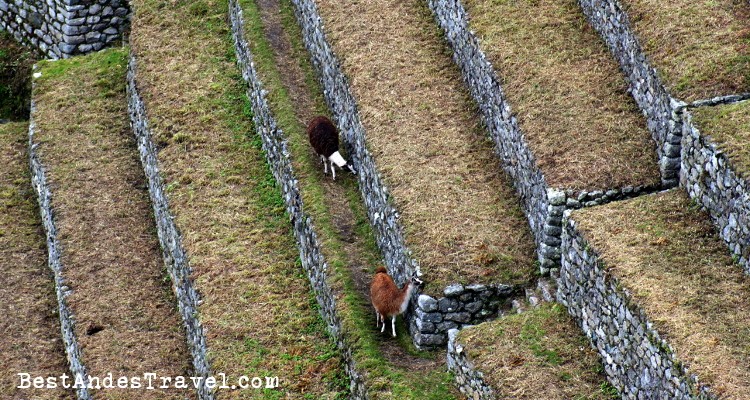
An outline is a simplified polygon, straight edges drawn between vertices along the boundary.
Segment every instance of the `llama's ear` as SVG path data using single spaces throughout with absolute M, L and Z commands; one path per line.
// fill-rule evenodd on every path
M 424 281 L 418 278 L 416 274 L 415 273 L 412 277 L 412 281 L 416 286 L 420 286 L 424 284 Z

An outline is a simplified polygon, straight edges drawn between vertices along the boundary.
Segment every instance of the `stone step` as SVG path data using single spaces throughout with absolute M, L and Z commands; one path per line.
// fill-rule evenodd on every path
M 3 316 L 0 322 L 0 364 L 4 366 L 0 372 L 0 398 L 73 399 L 73 392 L 62 388 L 52 389 L 17 388 L 28 385 L 22 383 L 18 374 L 28 374 L 31 379 L 38 377 L 58 377 L 65 373 L 69 375 L 64 346 L 60 336 L 60 324 L 57 313 L 57 299 L 55 294 L 53 276 L 48 267 L 45 249 L 45 238 L 41 230 L 41 224 L 30 181 L 27 150 L 28 136 L 28 122 L 0 123 L 0 204 L 3 210 L 0 214 L 0 303 L 0 312 Z
M 147 372 L 163 376 L 189 375 L 190 366 L 182 323 L 177 314 L 164 268 L 142 168 L 138 162 L 137 151 L 128 123 L 125 94 L 126 50 L 112 50 L 62 61 L 43 61 L 35 71 L 30 136 L 33 156 L 41 165 L 45 177 L 35 176 L 35 181 L 45 183 L 51 194 L 50 209 L 59 246 L 61 271 L 67 293 L 65 297 L 75 322 L 74 335 L 80 349 L 80 360 L 88 375 L 102 379 L 111 373 L 115 379 L 136 376 L 143 380 Z M 185 398 L 191 391 L 179 389 L 138 391 L 138 398 Z M 94 390 L 90 394 L 104 397 L 112 394 L 106 389 Z
M 563 244 L 563 264 L 558 282 L 558 299 L 568 307 L 603 358 L 610 382 L 627 398 L 747 398 L 750 394 L 750 354 L 746 342 L 750 329 L 750 310 L 744 296 L 750 289 L 750 280 L 733 260 L 722 241 L 718 238 L 706 214 L 697 210 L 680 189 L 603 206 L 574 212 L 566 220 Z

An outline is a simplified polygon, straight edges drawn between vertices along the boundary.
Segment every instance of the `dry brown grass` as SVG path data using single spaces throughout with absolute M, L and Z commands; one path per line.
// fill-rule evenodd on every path
M 126 52 L 110 50 L 93 55 L 62 61 L 40 63 L 42 78 L 38 79 L 34 91 L 37 110 L 34 116 L 37 126 L 35 141 L 40 142 L 39 151 L 53 195 L 52 202 L 62 250 L 61 262 L 64 266 L 64 275 L 72 290 L 67 302 L 76 318 L 75 333 L 82 350 L 82 359 L 89 375 L 102 377 L 111 372 L 115 376 L 130 376 L 153 372 L 160 376 L 187 375 L 190 363 L 183 330 L 165 274 L 142 168 L 128 121 L 125 87 Z M 183 398 L 189 394 L 182 390 L 166 391 L 138 391 L 139 398 Z M 132 398 L 132 391 L 108 390 L 94 394 L 103 398 Z
M 636 303 L 641 306 L 664 339 L 673 346 L 677 355 L 703 383 L 711 386 L 713 392 L 720 397 L 750 398 L 750 348 L 747 341 L 750 336 L 750 305 L 747 301 L 747 295 L 750 291 L 750 280 L 733 261 L 725 244 L 718 238 L 708 217 L 694 209 L 683 191 L 672 191 L 576 212 L 571 217 L 578 222 L 594 249 L 598 250 L 610 273 L 619 278 L 621 284 L 632 293 Z
M 36 399 L 73 399 L 73 393 L 62 389 L 25 390 L 16 388 L 19 384 L 18 373 L 28 373 L 34 376 L 58 376 L 68 371 L 64 350 L 60 336 L 60 329 L 52 274 L 47 265 L 46 244 L 30 182 L 26 149 L 28 124 L 24 123 L 0 124 L 0 272 L 0 330 L 0 363 L 3 367 L 0 376 L 0 397 L 7 398 L 32 397 Z
M 196 286 L 205 302 L 199 307 L 199 316 L 207 331 L 207 343 L 212 370 L 232 376 L 278 376 L 281 388 L 271 393 L 256 390 L 218 391 L 222 398 L 303 398 L 333 398 L 341 393 L 339 383 L 343 368 L 312 302 L 309 284 L 296 260 L 298 254 L 279 195 L 259 147 L 250 118 L 242 109 L 245 104 L 244 87 L 233 57 L 233 47 L 227 33 L 227 3 L 223 1 L 175 1 L 138 0 L 132 2 L 135 12 L 132 25 L 131 43 L 138 58 L 138 80 L 149 114 L 155 140 L 160 144 L 159 157 L 177 225 L 183 233 L 183 243 L 189 255 Z
M 625 80 L 601 39 L 589 26 L 575 0 L 466 0 L 465 4 L 471 19 L 470 27 L 475 30 L 481 46 L 496 69 L 506 95 L 548 184 L 555 188 L 601 190 L 641 184 L 660 184 L 655 148 L 644 119 L 633 100 L 626 92 Z
M 498 398 L 506 399 L 553 400 L 576 399 L 613 399 L 615 390 L 607 385 L 599 357 L 561 304 L 545 304 L 536 309 L 532 309 L 522 314 L 511 315 L 500 319 L 463 330 L 459 336 L 459 343 L 464 344 L 467 354 L 477 369 L 483 373 L 485 381 L 496 390 Z
M 384 0 L 361 2 L 322 0 L 317 2 L 331 43 L 349 77 L 353 93 L 358 102 L 361 120 L 366 130 L 368 144 L 402 217 L 407 243 L 421 262 L 428 284 L 426 292 L 438 293 L 450 282 L 497 282 L 516 283 L 528 281 L 533 269 L 532 262 L 534 247 L 528 226 L 515 195 L 494 154 L 489 140 L 479 127 L 477 115 L 426 4 L 421 1 Z
M 698 128 L 702 134 L 710 136 L 727 155 L 733 163 L 737 172 L 746 178 L 750 177 L 750 146 L 747 145 L 750 141 L 750 100 L 733 104 L 711 107 L 703 107 L 692 110 L 693 122 Z
M 723 0 L 703 1 L 681 0 L 671 1 L 647 0 L 622 0 L 634 29 L 640 40 L 646 54 L 652 61 L 660 76 L 673 95 L 683 101 L 692 101 L 722 95 L 750 92 L 750 4 L 745 0 Z

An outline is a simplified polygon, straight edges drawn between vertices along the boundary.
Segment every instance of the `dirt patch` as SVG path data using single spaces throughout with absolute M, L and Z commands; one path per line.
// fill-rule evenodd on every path
M 407 243 L 419 261 L 425 276 L 427 293 L 438 294 L 450 283 L 526 283 L 533 273 L 534 243 L 514 191 L 502 170 L 487 135 L 480 129 L 478 117 L 456 67 L 447 53 L 447 48 L 425 3 L 415 0 L 405 1 L 385 0 L 362 2 L 337 2 L 322 0 L 317 3 L 326 28 L 326 34 L 348 77 L 366 132 L 368 144 L 401 217 Z
M 75 333 L 82 350 L 82 359 L 89 375 L 104 377 L 110 372 L 115 376 L 139 376 L 152 372 L 160 376 L 188 375 L 190 364 L 183 329 L 165 273 L 145 181 L 136 146 L 128 121 L 125 93 L 125 74 L 127 53 L 121 50 L 110 50 L 83 57 L 39 64 L 42 77 L 36 81 L 34 96 L 37 107 L 34 117 L 37 125 L 35 142 L 39 143 L 40 160 L 47 169 L 47 178 L 53 194 L 52 201 L 61 248 L 61 262 L 72 292 L 66 299 L 76 319 Z M 183 390 L 144 390 L 137 393 L 142 398 L 184 398 L 188 393 Z M 109 398 L 133 397 L 133 391 L 107 390 L 94 395 Z
M 561 400 L 566 399 L 618 399 L 616 390 L 607 384 L 599 357 L 563 306 L 556 304 L 544 304 L 538 308 L 529 310 L 523 313 L 506 316 L 494 321 L 463 330 L 457 339 L 464 345 L 468 355 L 476 368 L 484 374 L 485 381 L 494 389 L 500 398 Z
M 750 100 L 738 103 L 720 106 L 696 108 L 690 111 L 693 116 L 693 123 L 703 135 L 708 135 L 726 154 L 735 166 L 736 172 L 747 179 L 750 178 L 750 142 Z
M 162 147 L 158 154 L 176 224 L 183 234 L 183 244 L 189 256 L 196 287 L 204 300 L 198 310 L 206 332 L 211 370 L 224 372 L 229 376 L 278 376 L 281 388 L 274 390 L 218 390 L 221 398 L 336 398 L 346 396 L 346 378 L 335 346 L 327 335 L 308 282 L 297 260 L 298 254 L 280 194 L 266 163 L 252 125 L 249 106 L 244 93 L 244 84 L 235 63 L 233 45 L 228 34 L 227 1 L 172 1 L 139 0 L 132 3 L 135 12 L 132 23 L 131 42 L 138 61 L 138 82 L 148 111 L 154 139 Z
M 502 80 L 503 89 L 547 183 L 552 187 L 581 190 L 608 189 L 640 185 L 658 185 L 660 181 L 655 145 L 647 128 L 646 122 L 632 98 L 628 95 L 626 81 L 604 43 L 590 27 L 575 0 L 505 1 L 467 0 L 466 7 L 471 19 L 470 25 L 480 39 L 481 45 Z
M 750 348 L 746 345 L 750 333 L 750 307 L 746 298 L 750 288 L 750 280 L 732 259 L 726 246 L 718 237 L 707 215 L 696 210 L 682 190 L 674 190 L 669 192 L 653 195 L 576 212 L 572 215 L 592 247 L 598 251 L 607 268 L 632 295 L 635 301 L 645 312 L 659 333 L 674 349 L 677 356 L 702 383 L 711 386 L 711 391 L 719 397 L 750 398 Z
M 635 32 L 639 36 L 642 47 L 673 96 L 687 102 L 718 96 L 750 92 L 750 4 L 744 0 L 695 1 L 683 0 L 664 2 L 656 0 L 622 0 Z
M 0 211 L 0 271 L 0 314 L 4 316 L 0 320 L 0 363 L 3 367 L 0 377 L 0 397 L 7 398 L 72 399 L 74 394 L 63 389 L 16 389 L 20 382 L 17 373 L 28 373 L 33 377 L 59 376 L 63 373 L 69 373 L 62 341 L 52 274 L 47 265 L 46 243 L 30 181 L 26 148 L 28 140 L 28 124 L 24 123 L 0 124 Z

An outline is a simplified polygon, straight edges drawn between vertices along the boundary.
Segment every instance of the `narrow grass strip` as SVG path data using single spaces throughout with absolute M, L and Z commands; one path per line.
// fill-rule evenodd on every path
M 316 83 L 301 40 L 299 28 L 295 23 L 291 3 L 286 0 L 274 6 L 265 5 L 267 14 L 275 12 L 278 6 L 281 14 L 270 29 L 268 20 L 276 17 L 266 15 L 266 22 L 255 2 L 242 0 L 241 4 L 247 20 L 245 33 L 253 54 L 253 64 L 267 91 L 267 105 L 271 109 L 275 123 L 267 122 L 263 125 L 278 127 L 276 140 L 289 139 L 288 148 L 305 209 L 314 221 L 322 251 L 330 266 L 327 282 L 335 292 L 337 299 L 335 311 L 340 320 L 345 347 L 357 366 L 357 373 L 363 374 L 367 397 L 375 399 L 386 398 L 416 398 L 448 399 L 454 396 L 450 389 L 450 377 L 441 365 L 430 362 L 433 367 L 415 369 L 392 364 L 383 354 L 378 332 L 372 329 L 372 311 L 357 282 L 363 276 L 368 283 L 372 267 L 379 257 L 354 180 L 346 175 L 340 176 L 335 183 L 321 173 L 318 158 L 311 152 L 304 129 L 305 117 L 314 114 L 326 114 L 321 91 Z M 350 245 L 342 235 L 342 224 L 360 226 L 355 238 L 349 237 Z M 268 31 L 275 32 L 276 45 L 269 44 Z M 347 221 L 333 221 L 341 217 L 354 219 Z M 351 208 L 349 214 L 341 212 L 341 208 Z M 300 86 L 290 87 L 290 81 L 296 82 Z M 280 55 L 279 47 L 287 50 Z M 290 79 L 290 72 L 298 75 Z M 422 365 L 428 360 L 418 360 Z M 259 96 L 254 91 L 250 96 Z M 277 143 L 266 146 L 281 146 Z M 406 337 L 402 329 L 399 334 Z M 292 100 L 292 92 L 297 97 Z
M 296 248 L 284 211 L 284 202 L 264 159 L 260 140 L 254 133 L 250 108 L 244 93 L 244 83 L 238 71 L 227 21 L 228 3 L 223 1 L 185 1 L 169 4 L 154 0 L 133 1 L 134 14 L 130 41 L 138 60 L 138 86 L 146 108 L 171 208 L 193 271 L 194 284 L 203 299 L 197 311 L 205 330 L 209 362 L 213 374 L 225 373 L 230 381 L 240 376 L 278 377 L 279 387 L 241 390 L 217 389 L 218 398 L 335 398 L 346 393 L 343 369 L 335 346 L 325 332 L 325 324 L 318 314 L 315 301 L 298 261 Z
M 74 397 L 74 391 L 62 389 L 19 389 L 21 382 L 19 374 L 28 374 L 32 377 L 60 376 L 68 371 L 58 318 L 53 277 L 46 264 L 45 238 L 41 228 L 41 223 L 31 186 L 27 155 L 27 141 L 28 122 L 0 124 L 0 208 L 4 210 L 0 214 L 0 303 L 0 313 L 3 317 L 0 321 L 0 365 L 4 366 L 0 374 L 0 398 L 70 399 Z
M 183 329 L 175 311 L 173 295 L 165 283 L 161 258 L 142 171 L 128 124 L 125 96 L 125 75 L 127 51 L 109 50 L 87 56 L 53 62 L 40 62 L 34 90 L 36 132 L 34 139 L 39 158 L 47 169 L 47 178 L 53 189 L 52 205 L 62 251 L 61 261 L 70 291 L 68 303 L 75 317 L 75 333 L 88 374 L 101 379 L 111 373 L 115 377 L 143 377 L 148 373 L 169 377 L 190 374 Z M 139 398 L 183 398 L 190 393 L 185 390 L 92 389 L 92 395 L 108 398 L 129 398 L 137 390 Z
M 721 150 L 725 152 L 729 158 L 735 164 L 738 174 L 746 179 L 750 178 L 750 142 L 750 101 L 744 101 L 731 104 L 708 107 L 700 107 L 690 111 L 693 116 L 693 122 L 700 132 L 711 137 L 717 144 Z

